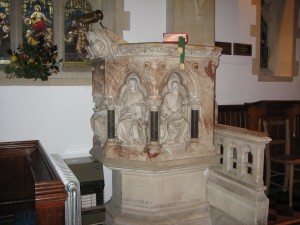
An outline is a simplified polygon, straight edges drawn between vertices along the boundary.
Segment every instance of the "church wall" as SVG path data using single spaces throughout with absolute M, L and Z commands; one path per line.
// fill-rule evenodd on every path
M 231 56 L 223 55 L 220 59 L 220 65 L 217 70 L 216 85 L 216 98 L 218 104 L 241 104 L 245 102 L 251 102 L 261 100 L 300 100 L 300 94 L 299 89 L 300 83 L 300 75 L 293 77 L 293 82 L 259 82 L 258 80 L 257 74 L 252 75 L 252 57 L 248 56 Z M 226 42 L 252 44 L 252 55 L 255 56 L 255 40 L 250 34 L 250 25 L 255 25 L 255 7 L 251 4 L 251 0 L 216 0 L 216 41 L 222 41 Z M 300 47 L 299 49 L 300 40 L 298 39 L 296 48 L 299 51 L 296 53 L 298 61 L 299 59 Z

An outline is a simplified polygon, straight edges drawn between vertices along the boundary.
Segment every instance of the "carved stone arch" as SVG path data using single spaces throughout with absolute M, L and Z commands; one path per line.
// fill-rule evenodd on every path
M 170 86 L 173 81 L 178 81 L 176 82 L 180 83 L 180 93 L 185 97 L 189 96 L 188 95 L 188 92 L 186 87 L 185 86 L 183 82 L 182 76 L 179 74 L 175 72 L 171 72 L 168 76 L 165 77 L 165 81 L 162 87 L 161 93 L 162 97 L 171 87 Z
M 145 86 L 141 75 L 133 70 L 130 71 L 132 72 L 127 73 L 127 76 L 124 76 L 124 78 L 120 84 L 123 85 L 123 86 L 119 88 L 118 95 L 119 96 L 121 97 L 124 90 L 125 85 L 127 84 L 128 80 L 133 79 L 135 79 L 137 82 L 139 88 L 144 94 L 146 98 L 148 91 L 147 90 Z
M 130 64 L 129 67 L 128 71 L 126 72 L 127 76 L 131 74 L 132 73 L 136 73 L 141 81 L 142 84 L 146 91 L 147 95 L 151 95 L 149 94 L 153 93 L 153 89 L 152 91 L 154 85 L 153 84 L 149 78 L 152 77 L 148 75 L 150 74 L 145 73 L 143 66 L 141 66 L 134 64 Z M 143 62 L 149 64 L 150 64 L 150 68 L 152 64 L 147 61 Z
M 178 78 L 178 80 L 181 85 L 183 84 L 183 80 L 181 76 L 182 75 L 178 73 L 174 70 L 169 70 L 169 72 L 165 75 L 161 81 L 160 86 L 161 84 L 161 88 L 160 92 L 162 95 L 167 91 L 168 87 L 168 83 L 171 77 L 175 74 Z
M 200 90 L 195 73 L 189 68 L 184 69 L 186 70 L 180 70 L 177 66 L 172 68 L 171 67 L 169 74 L 176 74 L 180 76 L 182 82 L 181 84 L 185 87 L 187 92 L 187 96 L 195 96 L 200 97 L 200 95 L 199 90 Z M 163 88 L 165 84 L 167 81 L 168 83 L 168 76 L 167 75 L 163 81 Z

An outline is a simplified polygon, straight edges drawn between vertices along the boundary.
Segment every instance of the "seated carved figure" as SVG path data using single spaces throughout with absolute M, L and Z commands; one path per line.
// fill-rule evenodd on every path
M 144 130 L 144 126 L 146 115 L 146 108 L 147 110 L 145 94 L 143 92 L 139 87 L 138 78 L 130 78 L 127 83 L 123 88 L 120 95 L 121 99 L 121 104 L 120 117 L 117 129 L 117 133 L 118 138 L 122 145 L 139 146 L 144 146 L 146 143 L 146 139 Z
M 184 114 L 183 110 L 184 102 L 184 98 L 180 92 L 180 83 L 177 81 L 173 81 L 169 87 L 169 91 L 164 95 L 163 100 L 161 107 L 161 115 L 160 117 L 161 121 L 161 125 L 160 144 L 178 144 L 185 145 L 189 142 L 190 138 L 190 134 L 189 123 Z

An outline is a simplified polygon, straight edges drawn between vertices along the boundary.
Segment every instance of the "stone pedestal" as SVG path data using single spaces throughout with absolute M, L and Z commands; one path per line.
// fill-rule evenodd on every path
M 187 224 L 191 225 L 208 224 L 212 224 L 211 221 L 210 209 L 207 201 L 206 192 L 206 187 L 207 179 L 205 175 L 208 166 L 216 163 L 216 157 L 207 157 L 204 162 L 198 159 L 192 160 L 176 160 L 171 162 L 159 163 L 145 162 L 147 163 L 132 162 L 129 164 L 123 160 L 104 160 L 105 164 L 109 166 L 113 171 L 113 196 L 110 201 L 106 204 L 106 225 L 113 225 L 111 224 L 119 225 L 127 224 L 134 225 L 148 225 L 152 224 L 159 225 L 178 225 Z
M 225 218 L 229 217 L 235 218 L 236 223 L 230 222 L 231 223 L 221 222 L 224 217 L 219 217 L 219 221 L 214 223 L 220 225 L 249 224 L 265 224 L 267 221 L 268 212 L 269 208 L 269 201 L 264 192 L 265 188 L 264 187 L 256 188 L 247 184 L 238 181 L 229 177 L 225 177 L 221 174 L 213 170 L 209 170 L 209 177 L 207 183 L 207 195 L 210 205 L 218 209 L 222 209 L 226 216 Z

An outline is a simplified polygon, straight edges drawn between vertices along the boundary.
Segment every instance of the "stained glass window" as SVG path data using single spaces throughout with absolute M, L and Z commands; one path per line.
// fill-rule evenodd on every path
M 268 25 L 264 17 L 265 16 L 267 16 L 263 13 L 261 13 L 261 27 L 260 48 L 261 51 L 260 52 L 261 55 L 260 60 L 260 67 L 263 68 L 268 68 L 269 49 L 268 44 Z M 266 4 L 265 0 L 261 0 L 261 8 L 264 9 L 264 7 L 267 7 Z
M 5 60 L 7 60 L 11 57 L 7 54 L 7 50 L 10 49 L 10 0 L 1 0 L 0 5 L 0 61 Z
M 85 47 L 88 43 L 85 35 L 85 32 L 88 28 L 85 27 L 83 23 L 80 22 L 82 15 L 83 15 L 92 11 L 90 6 L 86 0 L 71 0 L 66 4 L 65 11 L 65 61 L 70 62 L 85 62 L 87 54 Z
M 53 44 L 53 4 L 51 0 L 23 0 L 22 11 L 23 9 L 23 28 L 22 32 L 23 36 L 23 40 L 30 44 L 35 44 L 38 36 L 43 35 L 46 41 L 47 45 L 52 46 Z

